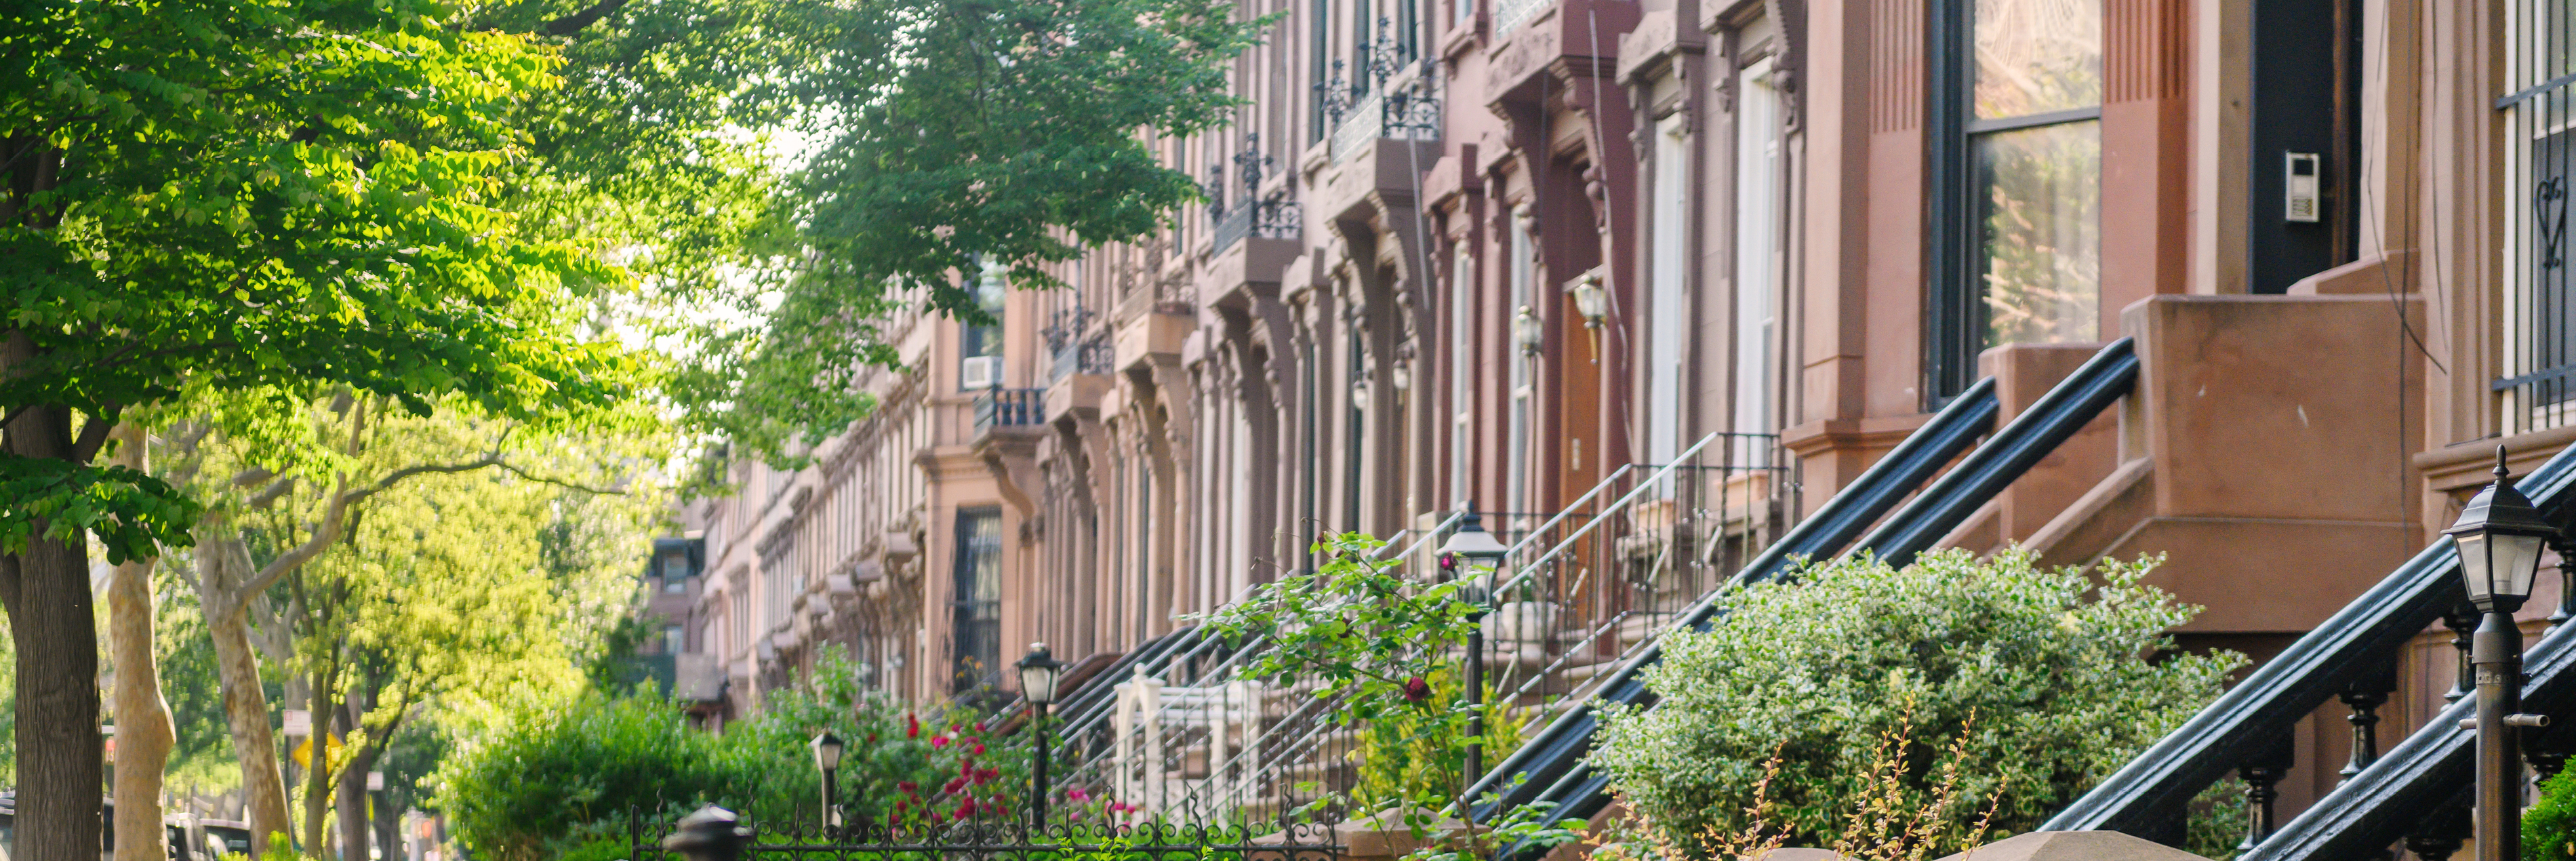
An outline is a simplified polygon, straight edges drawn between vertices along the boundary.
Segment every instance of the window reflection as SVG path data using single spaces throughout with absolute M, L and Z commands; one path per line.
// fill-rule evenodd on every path
M 2099 238 L 2100 150 L 2098 121 L 2082 121 L 1977 136 L 1974 154 L 1983 242 L 1981 281 L 1988 297 L 1987 346 L 2017 342 L 2089 341 L 2098 339 L 2100 254 Z
M 1973 118 L 1998 119 L 2095 106 L 2102 102 L 2102 0 L 1978 0 L 1975 9 L 1975 85 Z

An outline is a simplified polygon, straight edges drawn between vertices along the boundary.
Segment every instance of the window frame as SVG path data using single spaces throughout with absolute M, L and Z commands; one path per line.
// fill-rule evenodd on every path
M 1987 294 L 1981 279 L 1983 244 L 1975 160 L 1978 137 L 2081 122 L 2100 122 L 2103 104 L 1996 119 L 1975 119 L 1975 0 L 1926 0 L 1925 101 L 1925 194 L 1922 400 L 1926 411 L 1938 411 L 1976 382 L 1978 357 L 1984 350 L 1989 324 Z

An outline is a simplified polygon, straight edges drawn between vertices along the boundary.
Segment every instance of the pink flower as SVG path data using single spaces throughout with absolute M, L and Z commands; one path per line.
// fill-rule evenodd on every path
M 949 740 L 944 736 L 934 736 L 930 741 L 931 746 L 935 749 L 945 748 Z
M 1067 799 L 1078 802 L 1089 800 L 1088 792 L 1078 786 L 1067 790 Z

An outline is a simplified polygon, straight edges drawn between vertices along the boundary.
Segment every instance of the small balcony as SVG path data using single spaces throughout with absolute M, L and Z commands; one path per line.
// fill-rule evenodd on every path
M 981 436 L 993 428 L 1037 425 L 1043 423 L 1044 389 L 1034 388 L 1007 389 L 997 388 L 983 391 L 977 394 L 974 401 L 974 427 L 976 435 Z

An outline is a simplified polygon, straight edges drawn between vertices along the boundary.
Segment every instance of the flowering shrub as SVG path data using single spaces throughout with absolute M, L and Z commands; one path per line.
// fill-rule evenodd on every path
M 827 728 L 846 742 L 835 795 L 846 821 L 907 826 L 1009 818 L 1025 796 L 1030 755 L 1017 738 L 1002 738 L 970 712 L 922 712 L 860 687 L 844 655 L 827 650 L 808 689 L 774 692 L 753 719 L 729 724 L 721 736 L 689 728 L 676 708 L 661 699 L 588 696 L 519 716 L 492 738 L 464 739 L 434 778 L 438 807 L 450 815 L 467 847 L 501 861 L 538 861 L 602 839 L 625 840 L 628 813 L 667 819 L 712 802 L 754 818 L 812 817 L 820 803 L 820 781 L 808 742 Z
M 1992 804 L 1956 806 L 1930 835 L 1938 855 L 1951 853 L 1982 821 L 1996 838 L 2029 828 L 2211 700 L 2243 658 L 2232 653 L 2176 654 L 2165 632 L 2188 621 L 2198 610 L 2138 581 L 2155 563 L 2108 563 L 2094 574 L 2035 569 L 2028 554 L 2008 553 L 1984 562 L 1964 552 L 1942 550 L 1900 570 L 1868 559 L 1801 570 L 1786 583 L 1755 585 L 1729 597 L 1727 618 L 1709 631 L 1671 635 L 1644 681 L 1663 701 L 1658 709 L 1606 709 L 1603 739 L 1592 755 L 1633 809 L 1663 832 L 1657 841 L 1699 858 L 1706 835 L 1744 833 L 1757 806 L 1769 809 L 1761 823 L 1794 845 L 1826 846 L 1858 799 L 1926 810 L 1945 774 L 1959 775 L 1945 791 Z M 1910 742 L 1888 755 L 1876 750 L 1889 737 L 1960 740 L 1954 747 Z M 1903 791 L 1872 784 L 1873 762 L 1889 756 L 1902 768 L 1880 777 Z

